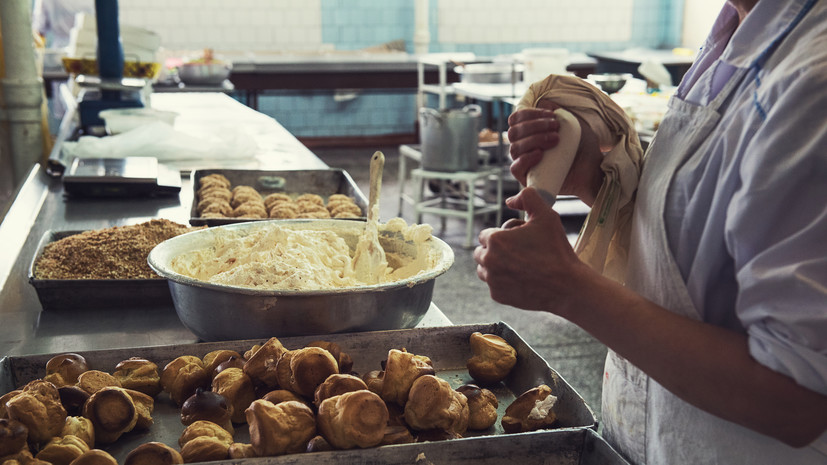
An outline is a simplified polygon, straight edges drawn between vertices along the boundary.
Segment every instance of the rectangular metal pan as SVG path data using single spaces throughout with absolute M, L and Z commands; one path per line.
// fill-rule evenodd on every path
M 207 169 L 193 171 L 191 175 L 193 194 L 190 224 L 214 226 L 256 220 L 237 218 L 201 218 L 197 212 L 199 179 L 210 174 L 220 174 L 225 176 L 232 184 L 231 188 L 240 185 L 245 185 L 253 187 L 264 197 L 272 193 L 282 192 L 295 197 L 306 193 L 319 195 L 326 200 L 331 194 L 342 194 L 354 198 L 355 202 L 362 210 L 363 214 L 367 214 L 367 199 L 347 172 L 340 169 L 267 171 L 261 170 Z
M 470 457 L 485 457 L 478 452 L 486 450 L 494 457 L 502 457 L 502 463 L 509 462 L 513 454 L 525 455 L 536 449 L 538 453 L 567 457 L 567 461 L 541 463 L 622 463 L 606 461 L 587 462 L 576 459 L 581 452 L 598 453 L 584 446 L 584 435 L 575 431 L 582 429 L 596 429 L 597 423 L 593 412 L 580 395 L 505 323 L 498 323 L 312 336 L 279 338 L 288 349 L 300 348 L 315 340 L 322 339 L 338 343 L 354 360 L 354 370 L 360 375 L 379 368 L 391 348 L 404 349 L 412 353 L 430 357 L 439 376 L 454 387 L 473 382 L 466 369 L 466 360 L 472 356 L 468 339 L 473 332 L 498 334 L 517 350 L 518 362 L 504 382 L 489 388 L 499 399 L 499 419 L 494 426 L 483 432 L 470 432 L 462 439 L 390 446 L 362 450 L 263 458 L 220 462 L 229 464 L 290 463 L 300 464 L 345 462 L 410 463 L 421 452 L 444 458 L 459 459 L 454 450 L 462 451 Z M 505 434 L 499 422 L 505 410 L 518 395 L 540 384 L 547 384 L 558 398 L 559 428 L 519 434 Z M 112 373 L 117 363 L 131 357 L 144 357 L 154 362 L 162 369 L 168 362 L 181 355 L 203 356 L 214 349 L 230 349 L 243 352 L 262 340 L 247 340 L 82 352 L 91 368 Z M 105 449 L 122 461 L 127 453 L 143 442 L 160 441 L 177 448 L 177 440 L 184 428 L 180 420 L 180 413 L 166 394 L 161 392 L 156 398 L 153 416 L 155 423 L 149 431 L 129 433 Z M 0 393 L 4 393 L 44 376 L 46 362 L 56 354 L 6 357 L 0 360 Z M 245 425 L 237 425 L 235 438 L 236 442 L 246 442 L 250 439 Z M 566 440 L 553 439 L 564 433 Z M 482 463 L 499 463 L 493 460 Z
M 84 231 L 47 231 L 41 239 L 29 267 L 28 281 L 35 288 L 43 310 L 56 311 L 69 310 L 81 308 L 96 309 L 133 307 L 166 306 L 172 308 L 173 304 L 167 280 L 162 278 L 154 279 L 39 279 L 35 277 L 35 265 L 47 244 Z

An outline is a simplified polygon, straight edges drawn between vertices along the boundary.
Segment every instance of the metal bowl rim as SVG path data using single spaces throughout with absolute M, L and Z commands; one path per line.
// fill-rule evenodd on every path
M 321 219 L 298 219 L 294 220 L 273 220 L 230 224 L 192 231 L 163 241 L 150 251 L 147 260 L 149 266 L 157 273 L 168 280 L 170 285 L 174 284 L 253 296 L 292 297 L 322 296 L 361 293 L 384 292 L 406 287 L 409 288 L 434 279 L 448 270 L 454 262 L 454 253 L 448 244 L 433 235 L 429 240 L 440 253 L 441 257 L 436 266 L 431 270 L 403 280 L 380 284 L 334 289 L 304 290 L 289 290 L 259 289 L 247 287 L 216 284 L 203 281 L 175 272 L 170 268 L 168 263 L 160 263 L 158 256 L 165 247 L 169 247 L 177 242 L 188 240 L 192 235 L 215 234 L 213 231 L 220 229 L 241 230 L 247 229 L 262 228 L 269 224 L 275 224 L 281 226 L 287 226 L 299 224 L 323 224 L 327 223 L 340 228 L 344 226 L 341 221 Z M 352 222 L 352 224 L 364 227 L 365 222 Z M 344 227 L 353 227 L 349 225 Z

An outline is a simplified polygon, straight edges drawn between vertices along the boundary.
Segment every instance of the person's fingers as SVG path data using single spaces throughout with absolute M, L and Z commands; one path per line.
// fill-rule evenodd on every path
M 532 219 L 540 215 L 547 214 L 552 210 L 548 203 L 547 204 L 537 190 L 531 187 L 528 187 L 521 190 L 519 194 L 506 200 L 506 205 L 511 208 L 525 211 L 528 218 Z
M 509 125 L 514 125 L 530 120 L 546 117 L 553 117 L 554 115 L 552 110 L 537 108 L 528 108 L 524 109 L 520 109 L 509 115 L 508 122 Z
M 502 225 L 502 229 L 510 229 L 521 226 L 521 225 L 525 224 L 525 221 L 516 218 L 512 218 L 508 220 Z

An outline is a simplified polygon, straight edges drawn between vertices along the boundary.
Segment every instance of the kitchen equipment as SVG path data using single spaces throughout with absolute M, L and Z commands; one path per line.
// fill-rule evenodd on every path
M 177 68 L 179 78 L 184 84 L 191 85 L 218 85 L 225 81 L 230 75 L 232 70 L 232 64 L 227 62 L 214 61 L 209 63 L 197 62 L 184 63 Z
M 202 177 L 212 174 L 221 174 L 229 180 L 232 186 L 244 185 L 253 187 L 263 196 L 277 192 L 285 193 L 294 197 L 307 193 L 320 195 L 325 199 L 333 194 L 343 194 L 354 199 L 354 203 L 366 214 L 368 207 L 367 200 L 348 172 L 340 169 L 292 170 L 274 171 L 266 170 L 218 169 L 202 169 L 193 171 L 191 175 L 193 186 L 190 224 L 215 226 L 250 221 L 266 221 L 259 220 L 236 218 L 200 218 L 197 210 L 198 198 L 197 191 Z M 353 221 L 349 219 L 337 219 L 337 221 Z M 364 220 L 364 216 L 358 219 Z
M 34 287 L 43 311 L 68 311 L 82 309 L 113 309 L 143 307 L 172 307 L 172 300 L 168 285 L 164 279 L 44 279 L 35 276 L 35 266 L 47 245 L 58 240 L 83 232 L 78 229 L 68 231 L 47 231 L 42 237 L 30 264 L 28 274 L 28 282 Z
M 353 260 L 353 269 L 361 276 L 369 276 L 372 281 L 379 281 L 381 270 L 376 266 L 387 262 L 385 253 L 378 241 L 378 226 L 379 202 L 383 169 L 385 160 L 382 151 L 376 151 L 371 158 L 369 176 L 369 203 L 367 215 L 367 222 L 363 231 L 359 238 Z
M 453 172 L 458 171 L 476 171 L 479 165 L 478 136 L 481 117 L 481 108 L 477 105 L 467 105 L 461 109 L 448 109 L 438 110 L 426 107 L 419 108 L 420 137 L 422 157 L 421 162 L 424 170 Z
M 185 234 L 163 242 L 154 248 L 147 259 L 150 267 L 168 280 L 176 310 L 183 324 L 201 339 L 206 341 L 362 331 L 408 328 L 416 326 L 430 307 L 435 279 L 449 269 L 454 259 L 453 250 L 435 236 L 428 240 L 428 251 L 435 259 L 433 268 L 411 278 L 390 283 L 330 290 L 265 290 L 209 283 L 176 273 L 169 264 L 175 257 L 189 251 L 208 247 L 214 244 L 216 236 L 227 230 L 240 233 L 247 233 L 272 224 L 298 229 L 332 230 L 344 238 L 351 250 L 355 249 L 357 242 L 365 227 L 364 221 L 319 220 L 281 220 L 241 223 L 210 228 Z M 399 233 L 380 231 L 378 239 L 387 253 L 408 256 L 416 255 L 416 246 L 404 240 Z
M 581 132 L 580 124 L 574 115 L 561 108 L 554 111 L 559 123 L 559 143 L 554 147 L 544 151 L 543 156 L 539 163 L 530 170 L 527 175 L 527 186 L 536 188 L 545 201 L 551 206 L 555 203 L 557 196 L 574 160 L 580 142 Z
M 159 121 L 166 123 L 173 127 L 175 119 L 179 115 L 175 112 L 157 110 L 150 108 L 126 108 L 122 109 L 111 109 L 102 111 L 98 114 L 104 121 L 106 129 L 109 134 L 117 134 L 126 132 L 137 127 Z
M 476 64 L 466 64 L 454 67 L 454 72 L 459 75 L 463 83 L 514 83 L 522 81 L 523 67 L 524 66 L 512 63 L 478 63 Z
M 524 80 L 528 85 L 544 79 L 551 74 L 566 74 L 569 61 L 569 53 L 567 49 L 559 48 L 529 48 L 522 51 L 525 69 L 524 74 Z
M 84 196 L 105 197 L 118 197 L 142 195 L 172 195 L 180 192 L 181 186 L 180 172 L 159 163 L 155 157 L 127 157 L 125 158 L 75 158 L 63 178 L 64 189 L 68 194 Z
M 628 81 L 632 79 L 633 75 L 629 73 L 606 73 L 602 74 L 590 74 L 587 76 L 587 80 L 594 83 L 599 86 L 602 90 L 608 94 L 612 94 L 622 89 Z
M 306 464 L 368 463 L 414 464 L 418 455 L 439 463 L 510 463 L 582 465 L 617 465 L 626 463 L 595 433 L 596 420 L 592 411 L 580 395 L 506 323 L 495 323 L 329 335 L 323 339 L 338 344 L 354 361 L 353 371 L 361 373 L 379 369 L 391 348 L 405 348 L 412 353 L 428 356 L 434 364 L 436 375 L 450 383 L 453 388 L 472 381 L 466 368 L 466 360 L 471 357 L 469 338 L 472 332 L 499 335 L 517 350 L 518 362 L 504 381 L 488 388 L 499 398 L 498 417 L 501 418 L 506 408 L 519 394 L 541 383 L 547 384 L 558 399 L 559 428 L 505 435 L 499 421 L 486 431 L 468 431 L 465 438 L 316 453 L 303 453 L 280 457 L 220 460 L 214 464 L 242 464 L 283 463 Z M 207 353 L 222 349 L 243 353 L 263 341 L 259 339 L 113 349 L 77 352 L 95 369 L 111 373 L 120 361 L 135 357 L 150 360 L 161 368 L 178 356 L 187 355 L 203 358 Z M 155 423 L 147 430 L 125 434 L 113 444 L 101 445 L 121 463 L 129 452 L 141 444 L 152 441 L 175 445 L 184 429 L 179 410 L 165 392 L 156 396 L 152 416 Z M 45 354 L 0 357 L 0 396 L 33 380 L 44 378 L 46 362 L 56 355 Z M 314 336 L 278 338 L 287 349 L 297 349 L 321 338 Z M 238 424 L 235 429 L 234 441 L 249 443 L 248 425 Z

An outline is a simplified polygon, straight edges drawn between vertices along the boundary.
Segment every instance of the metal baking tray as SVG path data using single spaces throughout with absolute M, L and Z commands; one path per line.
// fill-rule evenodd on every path
M 134 307 L 167 306 L 173 309 L 173 303 L 167 280 L 162 278 L 154 279 L 39 279 L 35 277 L 35 265 L 47 244 L 84 231 L 47 231 L 41 239 L 29 267 L 28 277 L 29 282 L 35 289 L 43 310 L 58 311 L 82 308 L 95 309 Z
M 200 178 L 212 174 L 222 174 L 231 182 L 232 186 L 246 185 L 254 188 L 264 197 L 270 194 L 279 192 L 295 196 L 307 193 L 321 195 L 324 199 L 333 194 L 342 194 L 352 197 L 363 213 L 367 213 L 367 199 L 355 183 L 347 171 L 339 169 L 266 171 L 262 170 L 213 169 L 193 170 L 191 177 L 193 191 L 190 224 L 215 226 L 250 221 L 262 221 L 248 218 L 212 218 L 206 219 L 199 216 L 197 210 L 198 197 L 197 193 Z M 356 220 L 365 220 L 362 216 Z
M 298 349 L 312 341 L 322 339 L 338 343 L 354 360 L 354 370 L 361 374 L 378 369 L 391 348 L 406 348 L 409 352 L 430 357 L 439 376 L 455 387 L 472 382 L 465 366 L 471 355 L 469 337 L 472 332 L 498 334 L 517 350 L 518 361 L 511 373 L 502 383 L 489 388 L 498 396 L 500 420 L 506 408 L 519 394 L 542 383 L 549 385 L 559 401 L 559 428 L 526 433 L 504 434 L 499 421 L 487 431 L 469 433 L 467 438 L 452 440 L 378 447 L 371 449 L 227 461 L 219 463 L 247 464 L 294 463 L 299 464 L 353 462 L 388 463 L 412 463 L 421 452 L 431 459 L 441 459 L 435 463 L 455 463 L 458 459 L 476 457 L 476 463 L 511 463 L 513 458 L 532 455 L 535 463 L 624 463 L 599 459 L 610 455 L 606 445 L 583 429 L 596 430 L 597 422 L 592 410 L 578 393 L 555 371 L 509 326 L 502 322 L 496 323 L 370 332 L 279 338 L 288 349 Z M 218 348 L 245 351 L 262 340 L 245 340 L 81 352 L 92 368 L 111 373 L 118 362 L 131 357 L 141 357 L 153 361 L 161 368 L 174 358 L 183 355 L 202 356 Z M 105 449 L 122 462 L 127 453 L 143 442 L 160 441 L 177 448 L 177 441 L 185 426 L 181 424 L 179 411 L 164 392 L 156 397 L 153 415 L 155 423 L 149 431 L 129 433 Z M 45 375 L 45 363 L 56 354 L 10 356 L 0 359 L 0 395 Z M 246 425 L 237 425 L 235 439 L 238 443 L 250 441 Z M 582 460 L 581 454 L 596 454 L 596 461 L 590 462 Z M 540 460 L 537 456 L 562 458 L 559 462 Z

